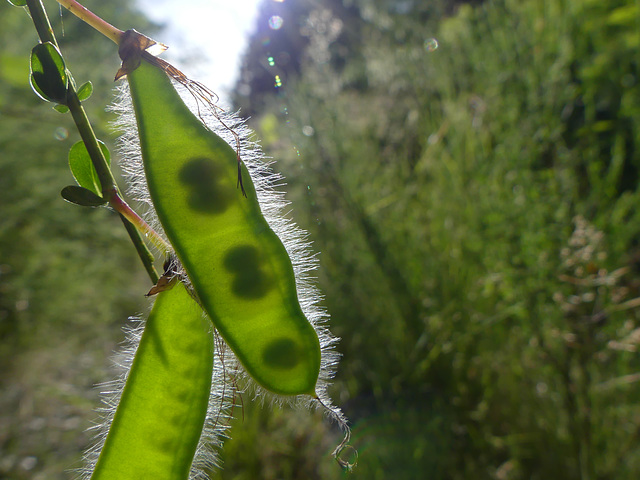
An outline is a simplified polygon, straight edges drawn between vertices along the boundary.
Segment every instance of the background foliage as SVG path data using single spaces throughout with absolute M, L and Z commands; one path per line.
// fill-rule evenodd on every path
M 344 358 L 332 393 L 352 422 L 361 460 L 353 478 L 437 479 L 636 478 L 640 473 L 640 419 L 638 302 L 640 279 L 638 192 L 640 117 L 640 3 L 629 0 L 501 0 L 477 2 L 362 0 L 302 0 L 294 2 L 264 2 L 236 90 L 236 104 L 251 116 L 265 149 L 287 176 L 295 219 L 310 232 L 322 264 L 319 279 Z M 0 79 L 0 323 L 1 329 L 0 478 L 64 478 L 63 469 L 77 465 L 97 396 L 91 385 L 109 378 L 107 360 L 127 315 L 145 308 L 139 300 L 146 283 L 114 215 L 76 208 L 59 200 L 58 191 L 71 181 L 64 160 L 74 134 L 66 119 L 37 101 L 25 83 L 28 53 L 35 39 L 16 9 L 4 8 L 0 21 L 2 48 Z M 223 453 L 226 468 L 214 478 L 337 478 L 343 476 L 328 456 L 339 435 L 315 413 L 260 409 L 247 401 Z M 110 75 L 117 63 L 110 46 L 75 22 L 66 22 L 62 49 L 78 82 L 90 79 L 95 83 L 92 118 L 108 119 L 100 109 L 108 102 Z M 125 11 L 115 6 L 103 14 L 119 27 L 145 28 L 142 18 L 124 19 Z M 280 30 L 268 30 L 267 19 L 276 13 L 284 19 Z M 71 133 L 67 140 L 55 140 L 61 126 Z
M 309 230 L 322 257 L 321 282 L 344 355 L 337 386 L 356 432 L 362 457 L 356 478 L 632 478 L 638 474 L 637 315 L 630 300 L 637 296 L 638 187 L 638 76 L 640 10 L 637 2 L 547 1 L 496 1 L 479 3 L 363 1 L 307 3 L 307 14 L 289 19 L 308 41 L 299 70 L 277 65 L 282 54 L 257 36 L 248 55 L 238 92 L 238 104 L 266 105 L 253 119 L 271 155 L 285 163 L 297 219 Z M 276 58 L 270 73 L 287 78 L 284 87 L 270 96 L 253 90 L 257 58 Z M 269 443 L 258 436 L 253 445 Z

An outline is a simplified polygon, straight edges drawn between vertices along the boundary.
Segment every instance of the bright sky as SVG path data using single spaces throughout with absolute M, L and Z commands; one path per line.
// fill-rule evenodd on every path
M 179 67 L 191 78 L 201 82 L 218 94 L 223 103 L 228 103 L 228 95 L 238 76 L 241 58 L 247 44 L 249 34 L 255 29 L 259 0 L 137 0 L 140 7 L 149 18 L 165 26 L 165 30 L 154 39 L 171 47 L 161 56 Z

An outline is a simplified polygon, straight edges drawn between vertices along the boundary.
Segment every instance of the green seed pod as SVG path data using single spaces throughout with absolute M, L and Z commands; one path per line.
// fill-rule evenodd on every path
M 158 294 L 148 319 L 108 434 L 91 478 L 95 480 L 187 479 L 206 417 L 210 393 L 214 354 L 214 342 L 212 329 L 201 308 L 191 297 L 183 285 L 179 284 Z
M 244 190 L 238 188 L 239 162 L 236 151 L 220 137 L 205 127 L 184 103 L 164 71 L 143 61 L 136 70 L 128 74 L 131 95 L 137 121 L 144 168 L 150 195 L 159 220 L 187 273 L 202 305 L 221 334 L 247 371 L 261 386 L 275 393 L 286 395 L 308 394 L 314 396 L 320 368 L 320 344 L 316 332 L 303 313 L 299 303 L 292 263 L 286 250 L 263 216 L 249 172 L 241 165 Z

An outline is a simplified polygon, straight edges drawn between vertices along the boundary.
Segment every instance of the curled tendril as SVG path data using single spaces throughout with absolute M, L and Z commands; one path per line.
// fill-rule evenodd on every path
M 347 429 L 344 437 L 341 443 L 336 447 L 332 453 L 333 456 L 339 465 L 347 472 L 351 473 L 357 465 L 358 457 L 358 451 L 352 446 L 347 443 L 350 441 L 351 435 L 350 431 L 351 430 Z M 350 453 L 353 458 L 352 462 L 347 461 L 343 457 L 346 453 Z

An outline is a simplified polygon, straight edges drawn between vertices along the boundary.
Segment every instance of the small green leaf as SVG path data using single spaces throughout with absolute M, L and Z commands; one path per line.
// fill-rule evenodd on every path
M 79 141 L 70 148 L 69 155 L 69 166 L 74 177 L 79 185 L 89 190 L 98 195 L 101 195 L 101 187 L 98 176 L 85 145 L 83 141 Z M 102 151 L 108 164 L 110 164 L 110 153 L 106 145 L 102 142 L 98 141 Z
M 66 93 L 69 80 L 64 61 L 59 51 L 53 44 L 47 42 L 36 45 L 32 50 L 30 66 L 31 70 L 30 79 L 30 83 L 36 94 L 46 101 L 64 104 L 66 103 Z
M 69 108 L 65 105 L 59 104 L 56 105 L 52 108 L 60 113 L 64 113 L 62 114 L 69 112 Z
M 7 0 L 9 3 L 17 7 L 21 7 L 26 6 L 26 0 Z
M 62 197 L 69 202 L 82 206 L 88 206 L 92 207 L 105 205 L 108 202 L 100 196 L 85 188 L 78 186 L 66 186 L 61 192 Z
M 78 89 L 77 94 L 78 97 L 81 102 L 84 101 L 90 97 L 93 91 L 93 89 L 92 82 L 88 81 L 85 83 Z

